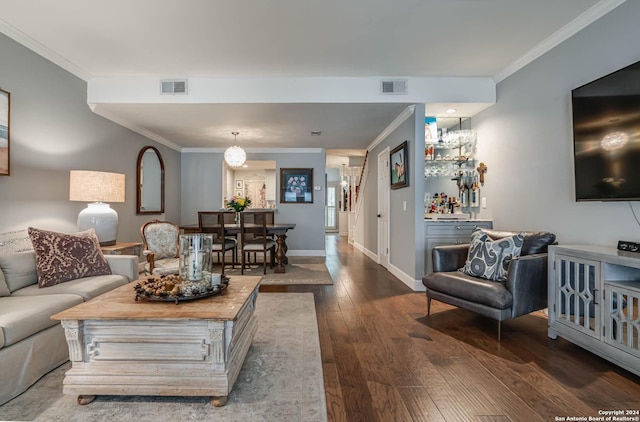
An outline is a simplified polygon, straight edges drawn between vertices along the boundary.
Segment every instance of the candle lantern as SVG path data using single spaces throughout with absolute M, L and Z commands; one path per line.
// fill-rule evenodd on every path
M 213 238 L 211 234 L 190 234 L 190 235 L 180 235 L 180 259 L 179 264 L 180 277 L 183 282 L 194 283 L 194 282 L 209 281 L 211 276 L 211 258 Z

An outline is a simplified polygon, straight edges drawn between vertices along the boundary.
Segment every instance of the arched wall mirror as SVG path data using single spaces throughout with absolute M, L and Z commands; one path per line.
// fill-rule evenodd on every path
M 164 164 L 160 153 L 157 148 L 150 146 L 146 146 L 139 152 L 137 163 L 137 214 L 159 214 L 164 213 Z

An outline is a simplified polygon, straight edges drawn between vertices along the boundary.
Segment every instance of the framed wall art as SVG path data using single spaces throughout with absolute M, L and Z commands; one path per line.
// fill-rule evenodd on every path
M 390 151 L 390 173 L 391 189 L 397 189 L 409 186 L 408 185 L 408 142 L 405 141 Z
M 0 89 L 0 175 L 10 175 L 10 156 L 9 152 L 10 144 L 10 92 Z
M 235 189 L 240 190 L 242 190 L 244 187 L 243 180 L 235 180 Z
M 280 203 L 313 203 L 313 168 L 280 168 Z

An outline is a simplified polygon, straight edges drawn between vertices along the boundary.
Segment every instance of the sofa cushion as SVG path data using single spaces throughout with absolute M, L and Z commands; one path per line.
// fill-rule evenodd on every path
M 10 295 L 10 291 L 8 286 L 6 283 L 4 275 L 0 267 L 0 297 L 4 296 L 8 296 Z
M 520 256 L 522 246 L 524 239 L 523 234 L 518 234 L 493 240 L 480 228 L 476 228 L 472 233 L 467 259 L 464 266 L 460 270 L 465 274 L 490 280 L 503 282 L 506 281 L 509 264 L 514 257 Z
M 19 290 L 13 293 L 11 297 L 18 297 L 57 294 L 74 294 L 82 297 L 86 301 L 128 283 L 128 277 L 121 275 L 114 274 L 112 275 L 107 275 L 93 276 L 72 280 L 43 289 L 37 285 L 32 285 Z
M 33 247 L 26 228 L 21 230 L 0 233 L 0 254 L 5 254 L 16 253 L 33 250 Z
M 0 268 L 4 277 L 7 286 L 10 292 L 13 292 L 24 287 L 37 283 L 36 262 L 36 255 L 34 251 L 6 254 L 0 254 Z
M 556 235 L 549 232 L 523 232 L 501 231 L 488 229 L 484 229 L 484 231 L 491 239 L 495 240 L 515 235 L 521 232 L 524 236 L 524 240 L 521 251 L 521 255 L 528 255 L 542 253 L 547 253 L 548 246 L 554 244 L 556 240 Z
M 179 258 L 168 258 L 163 260 L 154 261 L 154 266 L 153 275 L 166 275 L 177 274 L 179 271 Z M 144 267 L 144 272 L 149 273 L 150 266 L 147 262 Z
M 34 248 L 36 252 L 36 268 L 40 287 L 47 287 L 71 280 L 91 276 L 112 274 L 103 255 L 94 228 L 73 235 L 32 228 L 28 230 Z
M 58 295 L 46 295 L 40 296 L 18 297 L 13 296 L 0 298 L 0 328 L 2 329 L 4 337 L 4 347 L 9 346 L 22 340 L 40 331 L 59 323 L 59 322 L 50 318 L 54 314 L 62 311 L 83 302 L 79 295 L 63 294 Z
M 444 294 L 476 303 L 482 304 L 492 308 L 501 309 L 507 309 L 511 307 L 513 302 L 513 296 L 505 287 L 502 283 L 488 280 L 467 275 L 459 271 L 443 272 L 433 273 L 427 276 L 423 277 L 423 283 L 429 290 L 433 290 Z

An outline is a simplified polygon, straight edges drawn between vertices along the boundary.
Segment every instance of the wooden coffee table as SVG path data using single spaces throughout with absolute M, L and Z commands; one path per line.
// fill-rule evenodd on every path
M 65 376 L 62 389 L 65 394 L 77 394 L 79 404 L 88 404 L 98 395 L 155 395 L 178 396 L 211 396 L 211 402 L 215 407 L 224 405 L 237 377 L 257 329 L 257 321 L 254 311 L 261 277 L 234 277 L 222 295 L 182 302 L 176 305 L 172 302 L 135 301 L 134 282 L 116 289 L 52 316 L 52 319 L 62 320 L 72 366 Z

